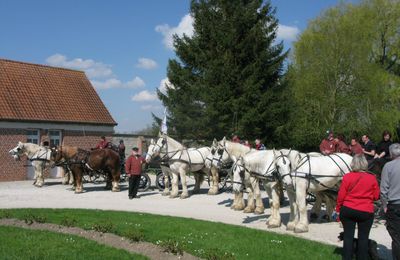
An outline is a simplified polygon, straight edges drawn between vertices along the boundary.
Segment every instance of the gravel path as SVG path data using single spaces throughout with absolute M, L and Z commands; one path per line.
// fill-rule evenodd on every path
M 162 196 L 158 190 L 151 190 L 140 194 L 141 199 L 128 200 L 126 183 L 121 184 L 121 192 L 115 193 L 104 190 L 104 184 L 84 184 L 86 192 L 81 194 L 74 194 L 70 186 L 63 186 L 60 179 L 47 179 L 44 188 L 37 188 L 32 185 L 32 181 L 0 182 L 0 208 L 75 208 L 96 209 L 144 212 L 164 215 L 185 217 L 237 225 L 291 235 L 334 245 L 341 247 L 342 243 L 337 241 L 337 236 L 342 230 L 338 223 L 316 223 L 310 224 L 308 233 L 295 234 L 286 230 L 286 226 L 289 216 L 289 208 L 287 201 L 281 209 L 283 224 L 280 228 L 272 229 L 267 229 L 265 222 L 270 213 L 269 207 L 263 215 L 248 214 L 231 210 L 232 199 L 233 195 L 229 193 L 223 193 L 213 196 L 207 195 L 208 185 L 203 183 L 201 194 L 196 194 L 185 200 L 177 199 Z M 377 241 L 379 254 L 384 259 L 391 259 L 391 239 L 384 225 L 376 222 L 371 230 L 370 238 Z M 264 204 L 268 205 L 265 192 L 263 192 Z M 188 184 L 193 183 L 193 179 L 189 179 Z M 153 178 L 152 183 L 155 183 Z

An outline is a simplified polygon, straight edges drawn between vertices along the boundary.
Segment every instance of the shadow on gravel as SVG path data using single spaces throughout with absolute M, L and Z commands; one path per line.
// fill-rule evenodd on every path
M 228 199 L 224 200 L 220 202 L 218 202 L 218 205 L 225 205 L 227 207 L 231 207 L 233 203 L 233 199 Z
M 265 220 L 267 219 L 267 215 L 265 214 L 262 215 L 248 216 L 247 216 L 243 219 L 242 223 L 246 223 L 244 224 L 255 222 L 253 221 L 257 221 L 261 219 L 265 219 Z

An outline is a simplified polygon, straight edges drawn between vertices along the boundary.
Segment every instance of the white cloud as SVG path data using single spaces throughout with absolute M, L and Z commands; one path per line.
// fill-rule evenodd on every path
M 112 73 L 111 65 L 105 64 L 101 62 L 97 62 L 91 59 L 87 59 L 77 58 L 70 60 L 68 60 L 66 56 L 59 54 L 54 54 L 46 59 L 47 64 L 54 66 L 62 67 L 67 68 L 85 71 L 86 75 L 90 78 L 104 78 L 108 77 L 113 76 L 113 71 Z
M 151 110 L 149 111 L 154 110 L 152 111 L 157 110 L 161 110 L 162 108 L 162 106 L 156 105 L 144 105 L 139 108 L 142 110 L 146 110 L 148 111 Z
M 158 99 L 156 92 L 149 92 L 148 90 L 144 90 L 138 93 L 133 96 L 132 95 L 132 100 L 135 101 L 141 102 L 146 101 L 154 101 Z
M 138 60 L 138 64 L 136 65 L 138 68 L 149 69 L 153 69 L 157 68 L 158 65 L 157 62 L 151 59 L 147 58 L 139 58 Z
M 94 86 L 95 88 L 100 89 L 120 88 L 137 88 L 145 86 L 145 82 L 139 77 L 136 77 L 132 80 L 124 83 L 119 80 L 115 78 L 108 79 L 104 81 L 91 80 L 91 82 Z
M 190 38 L 193 34 L 194 30 L 193 25 L 193 18 L 190 14 L 186 14 L 181 20 L 177 27 L 171 27 L 167 24 L 160 25 L 156 26 L 155 30 L 161 33 L 164 37 L 163 42 L 165 46 L 169 49 L 173 50 L 173 35 L 176 34 L 180 37 L 182 37 L 185 33 Z
M 77 58 L 69 60 L 65 55 L 58 54 L 54 54 L 46 59 L 47 64 L 54 66 L 68 68 L 70 69 L 83 70 L 86 74 L 95 88 L 98 89 L 125 88 L 136 88 L 145 86 L 145 82 L 138 76 L 134 77 L 131 81 L 123 82 L 115 77 L 113 73 L 110 65 L 105 64 L 101 62 L 97 62 L 91 59 L 86 59 Z
M 288 26 L 280 24 L 279 24 L 277 32 L 277 39 L 282 40 L 292 41 L 296 40 L 297 35 L 300 33 L 300 29 L 296 26 Z
M 163 94 L 166 94 L 166 90 L 167 88 L 174 89 L 174 87 L 172 83 L 170 82 L 168 78 L 165 78 L 161 80 L 160 85 L 158 88 Z
M 135 77 L 134 79 L 123 84 L 123 87 L 130 88 L 134 88 L 143 87 L 145 86 L 145 82 L 139 77 Z

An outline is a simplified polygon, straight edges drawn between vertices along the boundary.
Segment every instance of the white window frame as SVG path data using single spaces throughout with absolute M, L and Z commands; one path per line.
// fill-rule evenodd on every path
M 27 142 L 30 143 L 39 144 L 40 138 L 40 131 L 37 129 L 29 129 L 25 130 L 27 131 Z M 33 141 L 36 140 L 36 142 Z
M 50 129 L 52 130 L 49 130 L 48 134 L 50 142 L 49 145 L 52 146 L 56 146 L 61 145 L 62 139 L 62 131 L 60 130 Z M 58 132 L 57 136 L 52 134 L 56 132 Z

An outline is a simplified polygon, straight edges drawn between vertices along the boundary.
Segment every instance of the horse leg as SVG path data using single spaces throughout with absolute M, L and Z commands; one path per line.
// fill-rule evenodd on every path
M 73 170 L 75 182 L 75 192 L 76 194 L 84 192 L 83 191 L 82 179 L 83 171 L 82 166 L 78 166 Z
M 244 209 L 245 207 L 245 205 L 243 197 L 243 192 L 238 192 L 240 193 L 235 193 L 235 196 L 236 204 L 233 205 L 233 209 L 239 211 Z
M 298 221 L 298 213 L 296 201 L 295 192 L 293 189 L 289 188 L 287 188 L 287 194 L 289 199 L 290 209 L 290 215 L 288 224 L 286 229 L 289 230 L 293 231 Z
M 311 210 L 310 218 L 310 222 L 315 222 L 317 221 L 320 214 L 321 209 L 322 205 L 322 199 L 323 195 L 321 193 L 317 192 L 315 195 L 316 199 L 314 204 Z
M 71 175 L 67 167 L 62 167 L 63 171 L 63 178 L 62 183 L 63 185 L 67 185 L 68 184 L 70 179 L 70 175 Z
M 257 214 L 263 214 L 265 209 L 264 205 L 262 200 L 260 187 L 259 185 L 259 181 L 260 180 L 256 179 L 258 181 L 254 182 L 251 182 L 252 184 L 255 196 L 256 203 L 256 207 L 254 213 Z
M 42 187 L 44 182 L 43 176 L 44 166 L 43 167 L 42 163 L 36 163 L 34 167 L 35 167 L 35 171 L 36 181 L 35 186 L 38 187 Z
M 255 208 L 254 198 L 255 192 L 255 191 L 253 188 L 252 180 L 253 181 L 257 182 L 257 186 L 258 184 L 258 180 L 250 177 L 250 176 L 246 171 L 245 176 L 245 183 L 246 189 L 248 193 L 247 205 L 245 209 L 244 208 L 244 213 L 249 213 L 254 212 Z
M 178 178 L 178 174 L 176 172 L 172 172 L 172 190 L 170 196 L 170 198 L 174 198 L 178 197 L 178 183 L 179 179 Z
M 208 195 L 214 195 L 218 194 L 219 188 L 218 190 L 219 176 L 218 169 L 212 166 L 210 170 L 211 172 L 212 181 L 212 185 L 209 190 L 208 193 Z
M 170 194 L 170 177 L 172 177 L 170 173 L 170 171 L 169 167 L 161 166 L 161 169 L 163 173 L 164 185 L 164 190 L 162 194 L 162 196 L 166 196 Z
M 118 161 L 118 166 L 115 168 L 111 170 L 112 182 L 112 192 L 120 192 L 120 188 L 119 186 L 120 180 L 120 176 L 119 163 Z
M 269 202 L 271 210 L 271 216 L 268 220 L 267 224 L 269 228 L 273 228 L 280 227 L 281 223 L 281 217 L 279 213 L 280 205 L 279 186 L 278 188 L 277 182 L 267 182 L 265 185 L 265 189 L 266 189 L 269 196 Z
M 203 180 L 203 173 L 196 172 L 195 174 L 194 172 L 195 182 L 195 186 L 193 190 L 193 194 L 196 194 L 200 192 L 200 186 Z
M 181 178 L 182 188 L 182 192 L 180 198 L 183 199 L 187 198 L 189 197 L 187 185 L 186 178 L 186 170 L 182 168 L 181 169 L 180 167 L 179 172 Z
M 68 171 L 69 180 L 68 183 L 69 185 L 73 185 L 75 181 L 74 182 L 74 177 L 73 173 L 69 170 Z
M 306 193 L 307 195 L 306 188 L 306 183 L 303 182 L 307 180 L 299 180 L 301 181 L 295 180 L 297 181 L 296 186 L 296 202 L 298 207 L 299 213 L 299 221 L 295 227 L 294 232 L 297 233 L 308 232 L 308 220 L 306 202 Z

